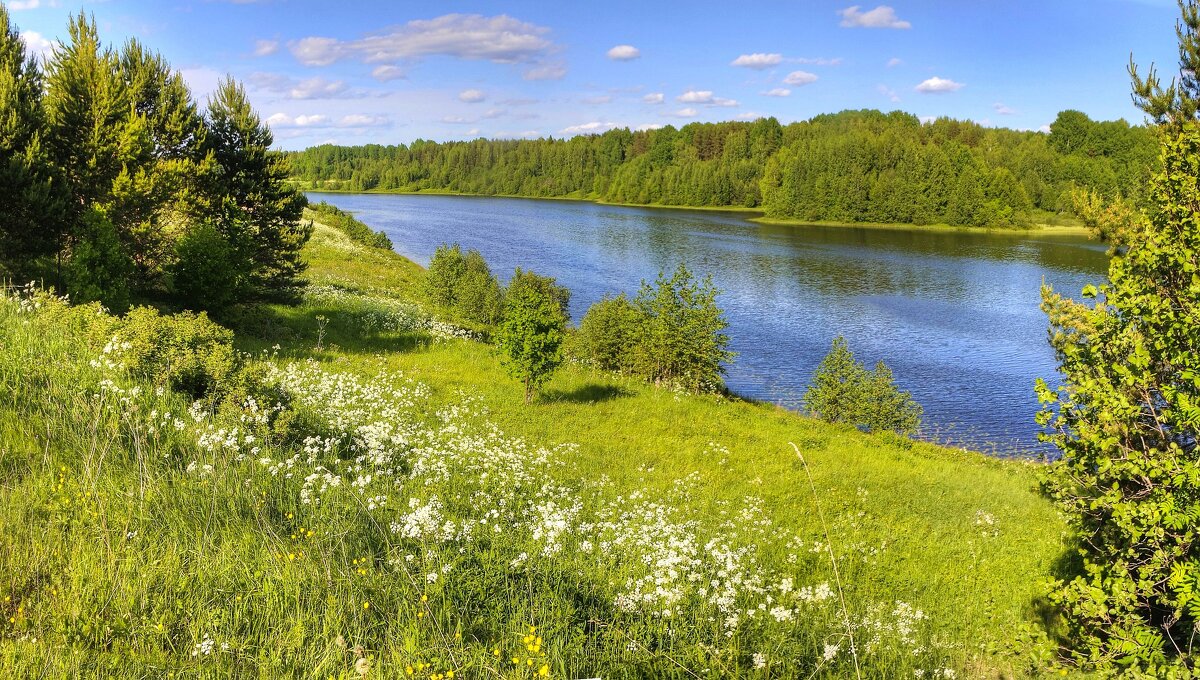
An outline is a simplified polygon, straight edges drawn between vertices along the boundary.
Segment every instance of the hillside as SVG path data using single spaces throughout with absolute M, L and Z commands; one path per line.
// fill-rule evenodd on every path
M 15 676 L 108 675 L 391 677 L 849 677 L 912 677 L 917 671 L 962 677 L 1023 675 L 1042 649 L 1026 631 L 1039 631 L 1041 583 L 1062 557 L 1064 524 L 1035 490 L 1035 466 L 829 425 L 765 405 L 664 391 L 576 366 L 561 371 L 538 402 L 527 407 L 491 349 L 423 310 L 419 267 L 393 253 L 356 243 L 339 231 L 319 224 L 304 251 L 309 285 L 301 304 L 240 305 L 222 319 L 249 357 L 239 379 L 223 401 L 193 401 L 177 384 L 134 371 L 145 350 L 137 323 L 25 292 L 0 300 L 0 564 L 0 666 Z M 204 376 L 224 354 L 189 345 L 183 356 L 205 356 Z

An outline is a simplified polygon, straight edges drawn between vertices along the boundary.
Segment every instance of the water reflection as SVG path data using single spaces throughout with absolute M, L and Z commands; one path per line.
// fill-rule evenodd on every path
M 960 442 L 981 448 L 995 442 L 1035 447 L 1033 380 L 1055 374 L 1053 354 L 1046 343 L 1046 320 L 1038 306 L 1042 280 L 1071 293 L 1103 277 L 1107 262 L 1103 246 L 1078 237 L 812 226 L 797 227 L 752 223 L 741 214 L 641 209 L 572 202 L 462 197 L 314 194 L 310 196 L 354 212 L 364 221 L 387 232 L 401 253 L 425 265 L 439 243 L 452 242 L 479 249 L 502 277 L 518 265 L 554 276 L 573 291 L 571 310 L 576 321 L 604 293 L 635 292 L 640 282 L 685 261 L 695 272 L 710 273 L 723 292 L 720 301 L 731 323 L 732 345 L 740 355 L 727 376 L 730 387 L 743 394 L 796 408 L 812 372 L 836 335 L 843 335 L 863 361 L 886 360 L 900 384 L 924 404 L 931 429 L 956 432 Z

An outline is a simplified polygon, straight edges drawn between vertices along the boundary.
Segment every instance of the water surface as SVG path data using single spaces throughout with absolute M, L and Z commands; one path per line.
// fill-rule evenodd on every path
M 1042 280 L 1069 294 L 1103 278 L 1107 264 L 1103 246 L 1079 236 L 838 227 L 761 225 L 737 213 L 631 208 L 581 202 L 423 195 L 313 194 L 309 197 L 336 205 L 390 236 L 398 252 L 426 266 L 439 243 L 452 242 L 480 250 L 502 281 L 518 266 L 555 277 L 572 291 L 571 312 L 576 323 L 590 305 L 607 293 L 635 293 L 641 281 L 684 262 L 697 274 L 710 273 L 723 294 L 717 300 L 726 313 L 736 361 L 728 368 L 727 385 L 737 393 L 799 409 L 804 388 L 834 337 L 843 334 L 857 357 L 870 365 L 884 359 L 898 382 L 925 407 L 926 434 L 983 450 L 1036 448 L 1034 379 L 1055 377 L 1056 363 L 1046 340 L 1046 318 L 1038 307 Z

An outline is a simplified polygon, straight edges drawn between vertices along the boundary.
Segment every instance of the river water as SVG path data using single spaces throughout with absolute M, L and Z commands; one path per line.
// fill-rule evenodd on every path
M 572 291 L 571 312 L 576 324 L 590 305 L 607 293 L 635 293 L 641 281 L 685 262 L 697 275 L 710 274 L 722 292 L 718 299 L 731 326 L 728 330 L 737 358 L 728 368 L 727 384 L 736 393 L 798 409 L 809 378 L 837 335 L 844 335 L 856 356 L 870 366 L 882 359 L 925 410 L 924 436 L 999 454 L 1037 449 L 1033 384 L 1037 376 L 1057 380 L 1055 357 L 1046 340 L 1047 321 L 1039 306 L 1042 281 L 1075 296 L 1085 284 L 1102 281 L 1108 265 L 1104 246 L 1079 236 L 757 224 L 736 213 L 615 207 L 584 202 L 424 195 L 328 194 L 312 192 L 309 198 L 334 204 L 390 236 L 398 252 L 426 266 L 437 245 L 448 241 L 479 250 L 503 282 L 517 266 L 554 277 Z

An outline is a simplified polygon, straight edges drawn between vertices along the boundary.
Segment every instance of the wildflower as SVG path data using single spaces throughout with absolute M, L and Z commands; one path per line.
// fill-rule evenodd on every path
M 827 662 L 832 661 L 837 655 L 840 649 L 839 644 L 831 644 L 825 643 L 823 651 L 823 659 Z
M 760 652 L 756 652 L 753 656 L 753 664 L 755 669 L 761 669 L 765 668 L 767 664 L 766 660 L 765 655 Z

